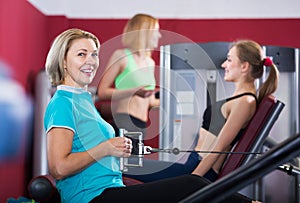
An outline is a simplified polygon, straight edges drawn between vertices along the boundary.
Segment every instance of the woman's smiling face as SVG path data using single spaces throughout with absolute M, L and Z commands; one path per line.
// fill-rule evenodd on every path
M 90 84 L 94 78 L 99 65 L 98 49 L 95 43 L 92 39 L 80 38 L 82 39 L 75 39 L 71 44 L 64 61 L 64 67 L 66 72 L 66 76 L 63 84 L 75 87 L 83 88 Z
M 227 59 L 223 62 L 222 66 L 225 70 L 224 80 L 226 81 L 233 82 L 237 80 L 240 77 L 242 69 L 241 66 L 242 65 L 238 57 L 236 47 L 232 47 L 229 51 L 227 57 Z

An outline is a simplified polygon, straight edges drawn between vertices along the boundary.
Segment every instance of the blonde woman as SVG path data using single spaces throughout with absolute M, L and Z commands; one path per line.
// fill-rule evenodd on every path
M 124 29 L 122 37 L 122 42 L 125 48 L 114 51 L 106 67 L 98 87 L 98 97 L 102 100 L 111 100 L 112 111 L 116 133 L 117 135 L 120 128 L 124 128 L 129 131 L 136 131 L 145 133 L 148 117 L 148 113 L 150 108 L 159 106 L 159 99 L 156 99 L 154 94 L 156 83 L 154 73 L 155 63 L 151 56 L 152 52 L 158 45 L 158 41 L 161 37 L 159 30 L 159 24 L 158 19 L 146 14 L 137 14 L 128 21 Z

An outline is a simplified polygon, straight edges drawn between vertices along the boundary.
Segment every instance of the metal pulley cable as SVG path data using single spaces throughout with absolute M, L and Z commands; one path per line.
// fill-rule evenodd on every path
M 223 154 L 244 154 L 248 155 L 255 154 L 253 155 L 259 154 L 263 154 L 260 152 L 240 152 L 222 151 L 204 151 L 198 150 L 200 151 L 194 150 L 181 150 L 177 148 L 170 149 L 166 149 L 154 148 L 149 147 L 146 149 L 148 153 L 159 153 L 157 152 L 166 153 L 171 153 L 177 155 L 180 153 L 189 153 L 193 152 L 200 153 L 206 153 Z

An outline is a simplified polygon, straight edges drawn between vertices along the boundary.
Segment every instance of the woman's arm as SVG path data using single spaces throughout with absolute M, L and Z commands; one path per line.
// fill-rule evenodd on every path
M 48 163 L 51 175 L 52 175 L 57 179 L 61 179 L 68 176 L 78 172 L 89 166 L 89 165 L 102 158 L 109 155 L 119 157 L 130 157 L 132 147 L 130 139 L 123 137 L 119 137 L 111 139 L 101 143 L 95 147 L 83 152 L 72 153 L 72 145 L 74 133 L 70 130 L 65 128 L 52 128 L 47 134 L 47 149 Z
M 252 100 L 247 97 L 243 97 L 233 102 L 231 107 L 230 107 L 228 116 L 225 124 L 217 137 L 216 142 L 211 150 L 214 151 L 225 151 L 229 149 L 230 145 L 239 132 L 249 121 L 252 117 L 255 111 L 256 105 L 254 98 Z M 199 164 L 193 172 L 195 174 L 202 176 L 217 163 L 216 163 L 221 154 L 210 153 L 206 155 Z

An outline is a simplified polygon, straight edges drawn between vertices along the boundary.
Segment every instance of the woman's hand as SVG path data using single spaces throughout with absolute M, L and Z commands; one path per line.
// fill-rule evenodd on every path
M 108 155 L 119 157 L 128 157 L 131 155 L 132 147 L 132 143 L 131 139 L 124 137 L 116 137 L 110 139 L 105 142 L 102 143 L 105 148 L 106 148 Z
M 148 90 L 143 87 L 143 88 L 138 89 L 138 91 L 136 91 L 135 95 L 137 95 L 144 98 L 150 97 L 151 95 L 155 94 L 156 91 L 154 90 Z

